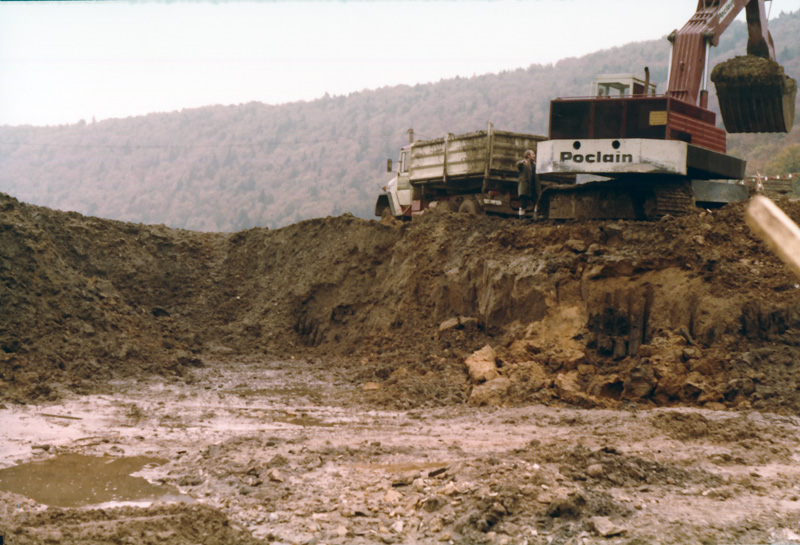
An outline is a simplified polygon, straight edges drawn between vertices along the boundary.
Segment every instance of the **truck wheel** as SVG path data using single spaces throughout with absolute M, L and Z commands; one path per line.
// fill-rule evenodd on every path
M 479 212 L 477 203 L 471 199 L 465 199 L 461 204 L 458 209 L 459 213 L 471 215 L 478 215 Z

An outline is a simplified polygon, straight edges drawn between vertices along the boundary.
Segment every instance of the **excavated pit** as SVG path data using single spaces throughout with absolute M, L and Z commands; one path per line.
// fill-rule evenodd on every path
M 716 65 L 712 71 L 711 78 L 715 85 L 723 121 L 728 133 L 789 132 L 793 125 L 795 114 L 796 81 L 785 74 L 782 66 L 773 60 L 750 55 L 738 56 Z
M 314 358 L 339 366 L 353 384 L 374 381 L 382 386 L 359 397 L 360 403 L 399 408 L 460 404 L 471 398 L 464 360 L 486 344 L 494 348 L 501 375 L 511 381 L 502 404 L 541 402 L 612 408 L 628 403 L 746 408 L 795 413 L 800 407 L 800 291 L 797 279 L 747 230 L 741 204 L 653 222 L 613 221 L 542 223 L 441 213 L 424 215 L 410 223 L 367 221 L 347 215 L 306 221 L 279 230 L 253 229 L 233 234 L 209 234 L 104 220 L 27 205 L 5 195 L 0 196 L 0 398 L 18 402 L 53 400 L 68 392 L 103 392 L 114 378 L 156 375 L 182 379 L 206 361 L 237 357 Z M 800 220 L 800 204 L 784 200 L 779 203 L 795 220 Z

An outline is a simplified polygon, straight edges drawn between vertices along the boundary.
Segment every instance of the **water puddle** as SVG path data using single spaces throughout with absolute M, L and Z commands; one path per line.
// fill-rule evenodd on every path
M 152 484 L 142 477 L 130 476 L 148 465 L 162 465 L 166 460 L 142 456 L 115 458 L 105 458 L 74 454 L 63 454 L 49 460 L 22 464 L 0 470 L 0 490 L 23 495 L 45 505 L 60 507 L 76 507 L 123 502 L 149 503 L 155 501 L 193 501 L 187 496 L 179 495 L 177 490 L 167 486 Z
M 273 416 L 273 421 L 281 422 L 304 427 L 333 427 L 334 424 L 314 417 L 303 414 L 298 415 L 284 411 L 282 415 Z
M 373 471 L 400 472 L 413 471 L 417 470 L 421 471 L 426 469 L 431 470 L 446 470 L 450 464 L 445 462 L 408 462 L 406 463 L 384 464 L 362 464 L 354 466 L 363 469 Z

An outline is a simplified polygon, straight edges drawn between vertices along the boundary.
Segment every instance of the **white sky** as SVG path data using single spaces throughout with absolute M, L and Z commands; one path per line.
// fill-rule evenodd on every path
M 0 125 L 50 125 L 177 110 L 215 104 L 237 104 L 255 101 L 275 104 L 401 84 L 424 83 L 544 64 L 635 41 L 657 39 L 682 26 L 696 10 L 697 0 L 520 0 L 426 1 L 224 2 L 133 3 L 129 2 L 0 2 Z M 800 0 L 775 0 L 766 4 L 772 16 L 800 9 Z

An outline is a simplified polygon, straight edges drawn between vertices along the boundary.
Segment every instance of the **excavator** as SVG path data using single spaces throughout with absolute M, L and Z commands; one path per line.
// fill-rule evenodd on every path
M 695 205 L 698 190 L 719 196 L 718 201 L 726 202 L 725 191 L 735 187 L 726 181 L 744 179 L 746 161 L 727 155 L 726 132 L 789 132 L 795 117 L 796 84 L 776 61 L 774 44 L 768 29 L 764 0 L 699 0 L 696 12 L 680 30 L 673 31 L 668 38 L 672 45 L 667 92 L 658 96 L 646 68 L 644 80 L 632 76 L 597 78 L 591 97 L 555 99 L 551 102 L 549 140 L 537 144 L 537 173 L 543 178 L 573 175 L 578 183 L 553 185 L 544 190 L 538 200 L 536 215 L 553 219 L 651 219 L 684 213 Z M 709 50 L 744 8 L 748 31 L 747 55 L 735 57 L 709 70 Z M 725 130 L 716 126 L 716 114 L 708 109 L 708 81 L 714 82 Z

